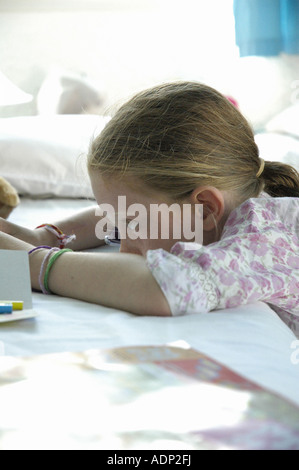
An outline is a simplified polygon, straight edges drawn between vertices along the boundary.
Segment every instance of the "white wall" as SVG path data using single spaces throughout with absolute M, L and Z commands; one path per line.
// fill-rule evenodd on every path
M 185 79 L 204 81 L 226 93 L 230 93 L 239 99 L 242 109 L 255 125 L 259 126 L 262 122 L 289 103 L 291 94 L 291 83 L 299 78 L 299 67 L 298 58 L 262 59 L 238 59 L 238 51 L 234 44 L 234 22 L 232 10 L 233 0 L 83 0 L 0 0 L 0 69 L 15 83 L 35 97 L 43 80 L 54 66 L 78 73 L 85 72 L 106 94 L 106 107 L 121 101 L 143 88 L 168 80 Z M 0 116 L 9 116 L 19 114 L 35 114 L 36 107 L 34 102 L 28 105 L 0 109 Z

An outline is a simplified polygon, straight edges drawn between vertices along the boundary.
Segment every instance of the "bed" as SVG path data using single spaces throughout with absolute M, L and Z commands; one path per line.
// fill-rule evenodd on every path
M 299 342 L 291 331 L 266 304 L 258 303 L 227 310 L 176 318 L 140 317 L 119 311 L 70 299 L 33 293 L 33 306 L 38 314 L 38 318 L 0 325 L 0 338 L 5 356 L 17 358 L 62 353 L 73 353 L 91 350 L 106 350 L 112 348 L 140 346 L 160 346 L 183 341 L 195 350 L 208 356 L 258 385 L 272 391 L 299 407 L 299 367 L 296 352 L 299 348 Z M 49 118 L 41 117 L 1 119 L 0 163 L 3 170 L 2 175 L 17 187 L 22 196 L 20 205 L 11 216 L 12 221 L 32 228 L 41 223 L 56 221 L 94 203 L 84 168 L 84 154 L 92 136 L 101 130 L 108 118 L 91 116 L 57 116 Z M 116 250 L 109 246 L 98 250 Z M 273 131 L 269 129 L 268 139 Z

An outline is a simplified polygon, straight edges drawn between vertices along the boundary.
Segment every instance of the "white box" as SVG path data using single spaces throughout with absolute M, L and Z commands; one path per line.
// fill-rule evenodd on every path
M 23 251 L 0 250 L 0 301 L 24 301 L 24 310 L 20 311 L 15 311 L 11 314 L 8 315 L 4 314 L 0 315 L 0 323 L 34 317 L 36 316 L 36 312 L 32 309 L 32 294 L 28 253 Z

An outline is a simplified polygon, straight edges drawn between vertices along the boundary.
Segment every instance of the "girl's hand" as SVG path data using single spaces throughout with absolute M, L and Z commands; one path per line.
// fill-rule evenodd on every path
M 57 246 L 57 240 L 55 236 L 43 228 L 41 229 L 33 230 L 22 227 L 7 221 L 7 220 L 0 218 L 0 235 L 2 231 L 6 234 L 10 235 L 15 238 L 23 241 L 31 245 L 36 246 L 42 245 Z

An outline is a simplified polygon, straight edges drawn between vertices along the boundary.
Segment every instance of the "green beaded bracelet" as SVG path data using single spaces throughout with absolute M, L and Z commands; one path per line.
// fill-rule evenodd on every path
M 71 252 L 74 250 L 68 249 L 63 249 L 61 250 L 56 252 L 51 258 L 46 269 L 45 275 L 44 278 L 44 285 L 45 289 L 48 293 L 52 293 L 51 292 L 49 289 L 49 275 L 52 268 L 57 259 L 63 254 L 67 252 Z

